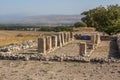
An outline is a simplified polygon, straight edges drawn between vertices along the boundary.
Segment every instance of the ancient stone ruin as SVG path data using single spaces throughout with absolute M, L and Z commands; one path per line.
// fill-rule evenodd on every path
M 56 49 L 61 47 L 69 43 L 74 40 L 74 37 L 72 32 L 59 32 L 59 33 L 54 35 L 43 37 L 38 39 L 38 52 L 44 54 L 48 53 L 55 50 Z
M 38 40 L 32 41 L 28 41 L 20 44 L 16 44 L 10 45 L 0 48 L 0 59 L 9 60 L 34 60 L 51 61 L 65 61 L 82 62 L 108 62 L 120 62 L 120 60 L 118 59 L 114 59 L 104 58 L 106 59 L 92 58 L 91 60 L 90 56 L 93 55 L 94 50 L 101 44 L 101 40 L 102 40 L 107 40 L 109 39 L 103 36 L 102 39 L 101 38 L 101 34 L 98 32 L 84 33 L 86 32 L 57 32 L 54 34 L 46 35 L 42 37 L 38 38 Z M 74 44 L 78 45 L 79 49 L 78 55 L 73 56 L 67 55 L 60 55 L 62 56 L 56 55 L 48 55 L 53 53 L 57 50 L 69 45 L 70 44 Z M 116 49 L 118 53 L 116 54 L 120 54 L 120 39 L 119 35 L 114 39 L 112 39 L 116 42 L 117 46 L 117 49 Z M 37 50 L 34 52 L 24 52 L 24 50 L 31 48 L 35 48 L 33 47 L 37 47 Z

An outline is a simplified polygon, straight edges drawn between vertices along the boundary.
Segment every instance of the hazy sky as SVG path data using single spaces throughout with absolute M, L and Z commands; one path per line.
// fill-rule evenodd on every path
M 115 4 L 119 4 L 120 6 L 120 0 L 0 0 L 0 15 L 17 15 L 15 14 L 24 15 L 52 15 L 56 14 L 57 15 L 61 14 L 68 15 L 79 14 L 84 11 L 90 9 L 97 7 L 101 5 L 106 6 L 106 5 Z

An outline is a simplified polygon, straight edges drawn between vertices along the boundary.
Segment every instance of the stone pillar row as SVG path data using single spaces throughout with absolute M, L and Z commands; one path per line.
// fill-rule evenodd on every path
M 41 37 L 43 38 L 38 38 L 38 52 L 41 53 L 48 53 L 60 47 L 61 47 L 74 40 L 74 37 L 73 32 L 59 32 L 59 33 L 51 36 Z

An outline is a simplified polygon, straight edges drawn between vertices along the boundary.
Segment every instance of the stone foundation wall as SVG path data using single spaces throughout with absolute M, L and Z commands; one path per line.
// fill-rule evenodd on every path
M 30 60 L 39 61 L 55 61 L 62 62 L 60 61 L 71 62 L 82 62 L 87 63 L 85 62 L 96 63 L 120 63 L 120 60 L 119 59 L 115 59 L 101 58 L 92 58 L 94 59 L 87 58 L 80 56 L 59 56 L 55 55 L 51 56 L 45 56 L 40 54 L 26 55 L 24 53 L 22 54 L 8 54 L 0 53 L 0 60 L 21 60 L 26 61 Z
M 20 44 L 13 44 L 0 48 L 0 52 L 9 52 L 10 53 L 15 52 L 26 49 L 31 48 L 37 46 L 37 40 L 33 41 L 30 41 L 24 42 Z

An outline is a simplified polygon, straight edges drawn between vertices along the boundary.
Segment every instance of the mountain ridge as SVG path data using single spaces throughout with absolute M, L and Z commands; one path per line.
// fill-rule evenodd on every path
M 9 23 L 14 24 L 18 23 L 23 24 L 50 24 L 48 25 L 55 24 L 70 24 L 70 25 L 75 23 L 76 22 L 81 21 L 82 16 L 80 15 L 45 15 L 31 16 L 14 16 L 14 14 L 12 18 L 12 16 L 3 16 L 1 17 L 0 15 L 0 23 Z

